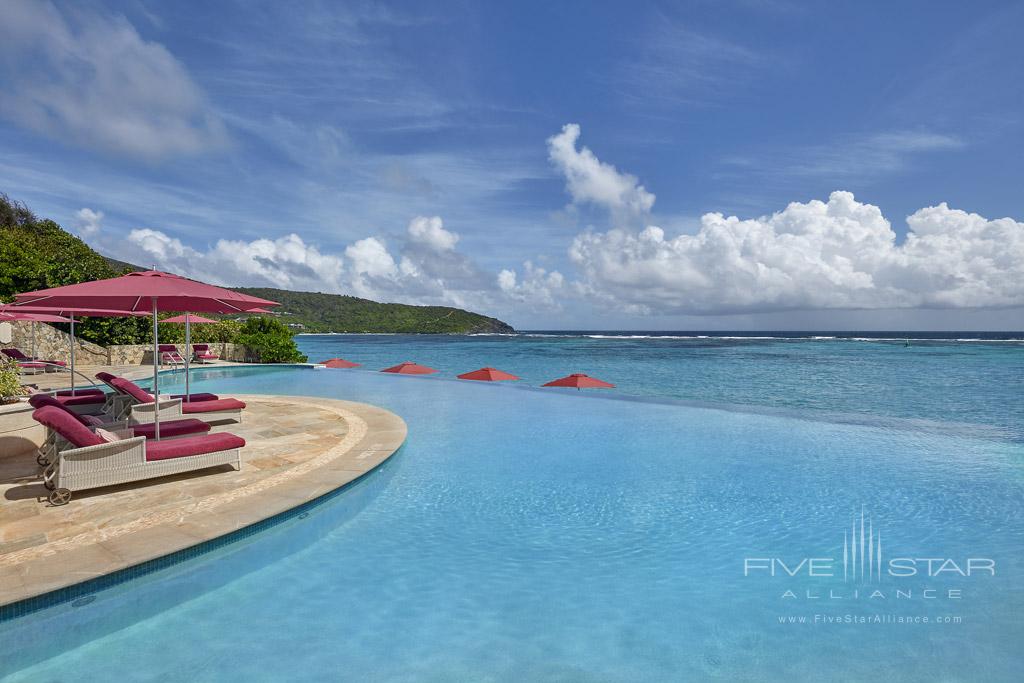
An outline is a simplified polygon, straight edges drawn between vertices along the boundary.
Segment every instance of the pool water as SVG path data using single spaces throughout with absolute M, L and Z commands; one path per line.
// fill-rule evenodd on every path
M 899 419 L 810 419 L 801 412 L 729 410 L 603 397 L 593 394 L 341 370 L 251 368 L 197 371 L 193 386 L 198 391 L 313 395 L 374 403 L 400 414 L 410 426 L 407 444 L 388 464 L 355 487 L 296 519 L 205 556 L 110 590 L 80 608 L 64 605 L 0 625 L 0 668 L 12 681 L 87 680 L 434 680 L 438 681 L 859 680 L 1017 681 L 1024 662 L 1024 562 L 1024 444 L 1002 434 Z M 863 511 L 887 558 L 990 559 L 996 571 L 843 580 L 842 547 Z M 776 557 L 792 570 L 802 558 L 838 558 L 834 577 L 789 575 L 743 568 Z

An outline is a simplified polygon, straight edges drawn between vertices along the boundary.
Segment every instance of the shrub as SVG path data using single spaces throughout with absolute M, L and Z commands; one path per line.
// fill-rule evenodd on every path
M 8 359 L 0 360 L 0 399 L 4 399 L 21 395 L 23 391 L 19 380 L 16 363 Z
M 294 342 L 291 330 L 283 323 L 274 319 L 263 317 L 257 317 L 246 320 L 241 327 L 241 331 L 235 339 L 236 343 L 243 344 L 253 352 L 258 362 L 265 363 L 280 363 L 305 362 L 308 358 L 300 352 Z

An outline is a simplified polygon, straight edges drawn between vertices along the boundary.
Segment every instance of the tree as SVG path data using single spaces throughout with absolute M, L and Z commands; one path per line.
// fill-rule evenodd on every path
M 283 363 L 306 362 L 307 357 L 299 352 L 296 346 L 290 329 L 284 324 L 277 320 L 264 317 L 256 317 L 247 319 L 242 325 L 241 331 L 235 341 L 248 347 L 257 357 L 258 362 L 265 363 Z

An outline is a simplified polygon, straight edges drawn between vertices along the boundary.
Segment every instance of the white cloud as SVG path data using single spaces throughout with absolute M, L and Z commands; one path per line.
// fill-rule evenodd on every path
M 439 216 L 429 217 L 418 216 L 411 221 L 408 227 L 408 233 L 412 241 L 422 244 L 436 251 L 453 251 L 459 239 L 459 235 L 444 229 L 442 220 Z
M 649 213 L 655 201 L 655 195 L 647 191 L 634 176 L 619 172 L 613 165 L 600 161 L 588 147 L 577 150 L 576 146 L 581 130 L 579 125 L 571 123 L 562 127 L 562 132 L 547 139 L 550 160 L 565 176 L 567 190 L 576 204 L 591 203 L 599 205 L 611 211 L 614 216 L 621 218 L 631 215 L 644 215 Z
M 226 133 L 220 120 L 211 112 L 199 87 L 192 81 L 183 65 L 161 44 L 144 40 L 124 16 L 109 16 L 79 8 L 62 11 L 48 1 L 10 0 L 4 3 L 3 19 L 0 23 L 0 69 L 5 85 L 0 104 L 0 114 L 28 129 L 78 145 L 150 160 L 178 154 L 192 154 L 226 143 Z
M 652 225 L 639 232 L 617 231 L 583 233 L 574 240 L 569 254 L 581 273 L 580 289 L 595 299 L 640 311 L 667 313 L 719 314 L 804 309 L 835 309 L 985 307 L 1024 305 L 1024 224 L 1008 219 L 990 220 L 943 205 L 920 210 L 907 219 L 911 231 L 904 245 L 897 245 L 895 232 L 877 207 L 858 202 L 850 192 L 833 192 L 827 202 L 794 203 L 772 216 L 744 220 L 715 213 L 704 214 L 698 234 L 667 238 L 663 230 Z
M 259 239 L 249 242 L 234 240 L 218 240 L 209 250 L 201 251 L 185 245 L 178 239 L 154 229 L 137 229 L 131 231 L 125 244 L 117 254 L 130 261 L 144 260 L 146 266 L 150 261 L 161 268 L 218 284 L 234 286 L 271 286 L 289 289 L 311 289 L 315 291 L 338 291 L 341 286 L 344 261 L 339 256 L 321 253 L 315 246 L 307 245 L 296 233 L 275 239 Z
M 277 239 L 219 240 L 205 250 L 194 248 L 157 229 L 134 229 L 123 242 L 104 241 L 105 248 L 124 260 L 158 267 L 209 282 L 234 286 L 270 286 L 290 289 L 348 294 L 377 300 L 429 305 L 450 305 L 482 311 L 502 311 L 521 304 L 533 307 L 557 307 L 555 293 L 563 287 L 562 276 L 526 264 L 523 282 L 504 288 L 457 249 L 458 234 L 444 229 L 442 218 L 417 216 L 409 222 L 405 240 L 394 254 L 380 238 L 372 236 L 352 242 L 336 253 L 326 253 L 293 233 Z
M 518 302 L 554 310 L 560 309 L 565 286 L 564 276 L 558 271 L 549 271 L 536 265 L 529 261 L 523 263 L 524 276 L 520 279 L 515 271 L 507 269 L 501 270 L 497 277 L 497 283 L 500 290 L 509 298 Z
M 90 237 L 95 235 L 101 230 L 101 223 L 104 217 L 104 213 L 100 211 L 95 211 L 89 208 L 85 207 L 75 212 L 75 222 L 78 233 L 81 237 Z

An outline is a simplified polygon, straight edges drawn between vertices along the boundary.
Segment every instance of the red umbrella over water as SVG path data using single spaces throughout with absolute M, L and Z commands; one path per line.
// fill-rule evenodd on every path
M 575 373 L 565 377 L 554 380 L 543 385 L 545 387 L 567 387 L 580 389 L 585 388 L 614 388 L 615 385 L 589 376 L 582 373 Z
M 195 311 L 219 313 L 245 312 L 257 308 L 279 305 L 274 302 L 156 270 L 131 273 L 118 277 L 69 285 L 16 295 L 16 306 L 40 306 L 56 308 L 86 306 L 104 307 L 129 312 L 151 311 L 153 318 L 153 335 L 154 372 L 153 393 L 159 398 L 158 311 Z M 155 437 L 159 441 L 159 410 L 154 412 L 155 422 Z M 186 367 L 186 383 L 188 378 Z
M 381 372 L 397 374 L 416 375 L 430 374 L 438 372 L 438 370 L 409 361 L 407 361 L 395 366 L 381 370 Z
M 321 364 L 328 368 L 343 369 L 358 367 L 362 364 L 352 362 L 341 358 L 334 358 L 322 362 Z
M 517 380 L 521 378 L 509 373 L 490 367 L 486 367 L 478 370 L 458 375 L 457 378 L 465 380 L 488 381 L 498 381 Z

